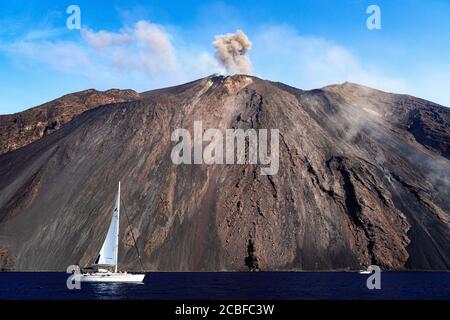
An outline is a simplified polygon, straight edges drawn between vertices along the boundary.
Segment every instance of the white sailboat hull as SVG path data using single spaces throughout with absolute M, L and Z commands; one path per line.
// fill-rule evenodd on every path
M 370 274 L 373 272 L 366 270 L 361 270 L 360 269 L 359 274 Z
M 83 274 L 79 277 L 81 282 L 99 282 L 103 283 L 107 282 L 112 283 L 142 283 L 146 274 L 136 274 L 114 273 L 94 273 L 92 274 Z

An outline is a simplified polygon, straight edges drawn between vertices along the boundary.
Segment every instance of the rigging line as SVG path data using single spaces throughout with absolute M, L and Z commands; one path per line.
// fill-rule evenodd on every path
M 125 210 L 124 211 L 124 206 L 122 201 L 121 199 L 122 208 L 123 212 L 124 212 L 127 219 L 128 225 L 129 227 L 130 225 L 130 230 L 134 244 L 134 246 L 136 250 L 140 264 L 142 268 L 142 271 L 146 270 L 145 269 L 143 264 L 141 258 L 137 245 L 137 243 L 134 236 L 133 229 L 131 228 L 131 224 L 128 216 Z

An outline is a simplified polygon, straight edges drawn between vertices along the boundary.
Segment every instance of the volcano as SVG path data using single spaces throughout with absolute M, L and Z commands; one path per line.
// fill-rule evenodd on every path
M 0 269 L 21 271 L 62 270 L 73 264 L 88 265 L 94 261 L 106 234 L 111 215 L 117 183 L 121 181 L 124 213 L 127 217 L 120 226 L 120 265 L 129 270 L 141 270 L 133 244 L 135 239 L 146 271 L 173 271 L 316 270 L 358 270 L 374 263 L 386 270 L 450 270 L 450 109 L 412 96 L 387 93 L 352 83 L 347 83 L 306 91 L 283 84 L 243 75 L 230 76 L 212 76 L 179 86 L 140 93 L 117 90 L 102 92 L 91 90 L 69 95 L 19 114 L 0 116 Z M 203 128 L 236 129 L 279 129 L 279 171 L 273 175 L 260 175 L 260 164 L 207 165 L 203 164 L 173 164 L 170 154 L 175 144 L 170 134 L 178 128 L 193 130 L 194 121 L 202 121 Z

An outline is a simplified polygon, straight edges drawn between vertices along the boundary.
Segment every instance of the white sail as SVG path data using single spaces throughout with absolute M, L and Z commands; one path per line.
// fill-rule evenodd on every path
M 117 272 L 118 252 L 119 223 L 120 209 L 120 183 L 119 181 L 118 194 L 117 192 L 116 202 L 113 215 L 106 238 L 100 251 L 99 255 L 96 260 L 95 264 L 99 265 L 110 266 L 115 266 L 115 272 Z
M 120 214 L 120 183 L 119 181 L 118 191 L 113 216 L 105 239 L 99 254 L 95 262 L 95 265 L 100 266 L 107 266 L 115 268 L 114 273 L 104 268 L 98 268 L 95 273 L 90 272 L 86 272 L 81 275 L 80 280 L 82 282 L 105 283 L 109 282 L 124 283 L 142 283 L 145 277 L 145 274 L 130 274 L 126 272 L 117 273 L 118 255 L 119 220 Z

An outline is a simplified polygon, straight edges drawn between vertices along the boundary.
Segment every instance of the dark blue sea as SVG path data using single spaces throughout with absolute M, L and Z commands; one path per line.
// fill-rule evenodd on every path
M 188 300 L 271 300 L 296 300 L 300 299 L 351 300 L 394 299 L 398 300 L 427 299 L 450 300 L 450 273 L 427 272 L 385 272 L 381 274 L 381 290 L 369 290 L 366 285 L 366 281 L 369 276 L 356 273 L 342 272 L 317 273 L 297 272 L 226 273 L 148 273 L 143 284 L 94 284 L 82 283 L 80 291 L 76 289 L 70 290 L 66 287 L 67 273 L 24 273 L 0 273 L 0 300 L 34 300 L 113 299 Z

